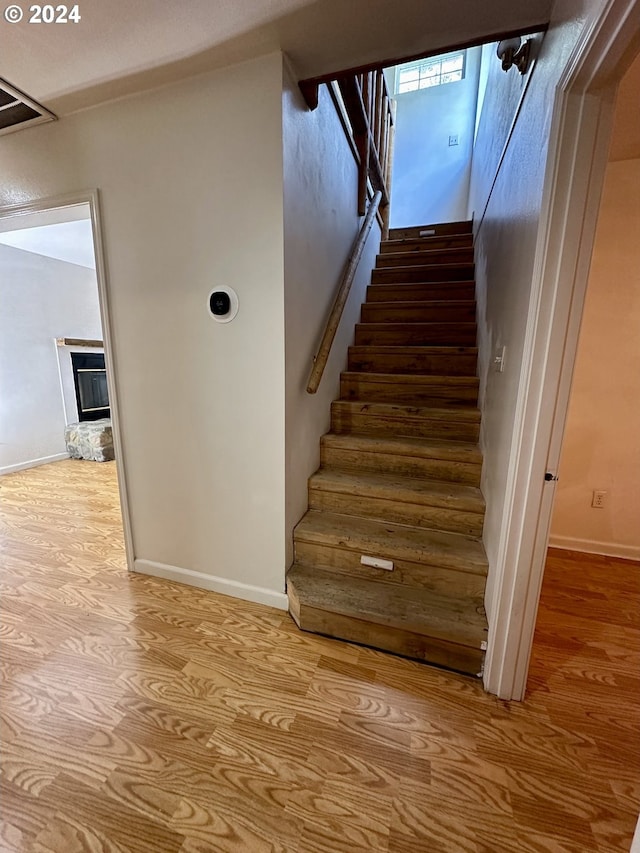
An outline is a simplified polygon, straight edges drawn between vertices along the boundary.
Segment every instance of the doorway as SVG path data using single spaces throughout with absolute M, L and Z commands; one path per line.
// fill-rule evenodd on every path
M 555 102 L 542 215 L 540 225 L 529 318 L 510 461 L 494 597 L 495 610 L 485 676 L 485 687 L 505 699 L 520 699 L 524 696 L 547 546 L 557 472 L 579 330 L 612 127 L 616 88 L 638 51 L 640 7 L 634 0 L 616 0 L 600 12 L 574 51 L 572 63 L 560 82 Z
M 621 81 L 616 100 L 613 127 L 574 368 L 568 412 L 563 437 L 550 533 L 550 546 L 606 556 L 640 560 L 640 497 L 637 492 L 640 469 L 640 374 L 637 369 L 640 358 L 640 247 L 637 240 L 640 228 L 640 53 Z
M 112 520 L 116 537 L 121 541 L 122 568 L 132 566 L 125 482 L 122 467 L 115 375 L 111 353 L 107 287 L 100 238 L 97 194 L 87 194 L 58 203 L 51 201 L 0 210 L 0 379 L 3 391 L 0 412 L 0 480 L 6 512 L 20 508 L 13 518 L 17 524 L 21 515 L 32 515 L 36 525 L 49 518 L 51 525 L 76 531 L 80 551 L 83 528 L 66 516 L 85 517 L 85 510 L 97 496 L 101 504 L 100 513 Z M 77 368 L 89 358 L 94 369 Z M 87 525 L 101 524 L 87 512 Z M 48 505 L 61 508 L 59 513 L 44 510 Z M 99 410 L 89 404 L 99 397 Z M 12 521 L 7 517 L 9 536 Z
M 640 248 L 636 237 L 640 232 L 640 125 L 637 105 L 640 101 L 640 53 L 621 81 L 616 100 L 612 135 L 600 204 L 559 465 L 559 479 L 555 488 L 549 544 L 533 649 L 533 672 L 529 677 L 527 694 L 534 690 L 550 635 L 556 632 L 558 649 L 564 648 L 546 674 L 557 679 L 569 659 L 574 680 L 585 692 L 585 707 L 594 681 L 609 685 L 609 703 L 622 683 L 632 683 L 635 647 L 640 639 L 637 615 L 640 598 L 640 498 L 637 487 L 640 464 L 640 375 L 636 369 L 640 358 Z M 616 698 L 618 708 L 633 698 L 621 692 Z M 590 659 L 585 678 L 576 661 Z M 625 731 L 617 739 L 623 743 Z

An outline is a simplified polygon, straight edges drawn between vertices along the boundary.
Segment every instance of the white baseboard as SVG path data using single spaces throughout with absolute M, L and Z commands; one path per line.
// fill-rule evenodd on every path
M 640 546 L 632 546 L 609 542 L 604 542 L 556 535 L 552 535 L 549 540 L 548 546 L 566 550 L 573 550 L 586 553 L 615 557 L 632 560 L 640 560 Z
M 134 562 L 134 571 L 231 596 L 237 598 L 273 607 L 283 610 L 288 610 L 288 600 L 285 593 L 280 593 L 267 589 L 179 567 L 137 558 Z
M 0 467 L 0 476 L 19 471 L 62 460 L 69 458 L 69 454 L 65 452 L 20 463 L 8 466 Z

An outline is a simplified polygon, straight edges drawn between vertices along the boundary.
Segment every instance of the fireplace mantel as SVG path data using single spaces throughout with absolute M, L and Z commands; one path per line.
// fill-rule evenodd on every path
M 61 337 L 56 339 L 56 344 L 58 347 L 69 346 L 77 346 L 88 347 L 103 348 L 104 344 L 102 340 L 97 340 Z

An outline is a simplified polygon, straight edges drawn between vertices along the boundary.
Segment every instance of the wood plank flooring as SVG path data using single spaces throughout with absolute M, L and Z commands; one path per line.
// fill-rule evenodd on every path
M 483 692 L 479 682 L 379 652 L 300 632 L 286 613 L 125 571 L 114 464 L 70 460 L 0 478 L 1 703 L 0 850 L 27 853 L 204 853 L 218 851 L 297 853 L 380 851 L 391 853 L 609 853 L 628 851 L 640 803 L 640 772 L 638 743 L 640 567 L 621 561 L 550 552 L 527 701 L 507 704 Z

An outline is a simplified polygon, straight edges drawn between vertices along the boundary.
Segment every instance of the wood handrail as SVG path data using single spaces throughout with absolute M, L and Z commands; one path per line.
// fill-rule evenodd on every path
M 382 192 L 378 189 L 371 200 L 367 213 L 351 251 L 318 351 L 313 360 L 313 365 L 307 387 L 307 392 L 313 394 L 317 392 L 343 312 L 365 245 L 382 198 Z

